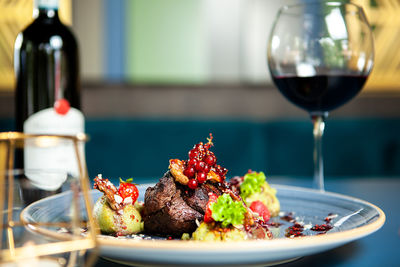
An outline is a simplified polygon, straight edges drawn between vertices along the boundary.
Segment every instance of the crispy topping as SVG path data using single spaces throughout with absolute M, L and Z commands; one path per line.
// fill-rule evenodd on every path
M 119 210 L 121 208 L 120 204 L 122 201 L 119 203 L 116 201 L 115 196 L 118 196 L 118 192 L 116 187 L 107 179 L 103 179 L 101 175 L 98 175 L 94 180 L 94 189 L 98 189 L 99 191 L 103 192 L 111 208 L 115 210 Z
M 132 204 L 133 202 L 132 197 L 128 197 L 124 199 L 123 202 L 124 205 Z
M 169 168 L 171 173 L 175 179 L 175 181 L 176 181 L 184 185 L 187 185 L 189 181 L 189 178 L 183 174 L 183 173 L 185 166 L 185 162 L 178 159 L 171 159 L 170 162 Z
M 212 170 L 207 174 L 207 180 L 209 180 L 215 182 L 222 183 L 223 181 L 223 180 L 217 173 Z
M 119 204 L 121 204 L 123 200 L 121 196 L 117 195 L 114 195 L 114 200 Z

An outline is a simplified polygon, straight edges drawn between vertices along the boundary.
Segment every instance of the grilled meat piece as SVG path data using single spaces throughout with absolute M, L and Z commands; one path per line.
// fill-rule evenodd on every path
M 196 220 L 202 221 L 206 208 L 209 197 L 207 193 L 211 192 L 219 194 L 220 196 L 221 192 L 217 187 L 212 184 L 207 183 L 200 186 L 194 190 L 188 189 L 188 187 L 175 182 L 174 178 L 169 171 L 168 171 L 154 187 L 150 187 L 146 190 L 143 217 L 145 231 L 152 234 L 167 235 L 180 237 L 184 233 L 192 233 L 197 227 Z

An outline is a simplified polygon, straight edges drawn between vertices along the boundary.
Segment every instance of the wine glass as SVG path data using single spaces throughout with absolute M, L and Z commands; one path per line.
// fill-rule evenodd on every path
M 322 150 L 322 137 L 324 132 L 325 122 L 328 112 L 344 104 L 357 95 L 362 88 L 373 66 L 374 50 L 371 28 L 361 7 L 351 3 L 333 2 L 316 2 L 285 6 L 279 10 L 269 37 L 267 52 L 268 64 L 273 81 L 283 95 L 294 104 L 309 112 L 313 123 L 314 149 L 314 187 L 324 192 L 324 184 Z
M 84 134 L 73 136 L 47 135 L 37 135 L 14 132 L 2 132 L 0 136 L 0 241 L 0 266 L 52 266 L 56 267 L 77 266 L 92 266 L 96 257 L 96 235 L 98 231 L 91 213 L 91 202 L 89 194 L 90 187 L 83 155 L 83 142 L 87 139 Z

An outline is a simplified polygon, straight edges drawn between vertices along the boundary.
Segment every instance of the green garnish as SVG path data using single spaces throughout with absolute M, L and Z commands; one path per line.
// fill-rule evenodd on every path
M 254 193 L 260 192 L 261 190 L 261 186 L 265 183 L 266 179 L 265 173 L 261 172 L 250 172 L 252 173 L 248 173 L 244 176 L 244 180 L 243 182 L 240 186 L 240 190 L 242 199 L 244 200 L 249 196 Z
M 120 183 L 132 183 L 133 182 L 133 178 L 128 178 L 125 182 L 120 176 L 119 180 L 120 178 Z
M 215 221 L 220 222 L 222 227 L 225 228 L 231 224 L 234 225 L 243 224 L 244 219 L 244 215 L 247 211 L 242 202 L 234 201 L 229 194 L 225 193 L 217 199 L 217 202 L 210 204 L 210 208 L 212 212 L 212 217 Z
M 181 240 L 190 240 L 190 234 L 188 233 L 183 233 L 181 237 Z

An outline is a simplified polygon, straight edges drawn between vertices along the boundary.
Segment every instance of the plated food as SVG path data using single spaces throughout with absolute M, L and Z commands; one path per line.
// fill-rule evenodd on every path
M 372 204 L 356 198 L 343 195 L 300 187 L 275 184 L 271 186 L 276 189 L 281 211 L 278 216 L 270 218 L 267 224 L 273 235 L 272 239 L 267 238 L 255 240 L 253 239 L 235 242 L 226 242 L 182 241 L 180 236 L 174 237 L 163 235 L 146 234 L 145 228 L 141 233 L 129 235 L 103 234 L 98 236 L 98 241 L 101 248 L 101 256 L 122 263 L 138 265 L 190 265 L 195 264 L 204 266 L 229 265 L 269 265 L 281 263 L 312 254 L 325 251 L 364 237 L 380 229 L 385 221 L 385 215 L 379 208 Z M 69 233 L 57 228 L 51 229 L 45 226 L 37 227 L 38 222 L 60 222 L 60 215 L 68 218 L 71 208 L 71 192 L 65 192 L 31 204 L 21 213 L 21 217 L 25 223 L 35 225 L 31 230 L 44 236 L 64 240 Z M 136 203 L 144 203 L 146 188 L 155 187 L 155 183 L 135 185 L 139 191 L 139 197 Z M 105 193 L 97 190 L 90 190 L 90 195 L 93 200 L 101 199 Z M 188 237 L 192 238 L 193 233 Z
M 177 238 L 197 240 L 218 241 L 257 239 L 272 239 L 272 234 L 267 224 L 271 217 L 278 216 L 280 209 L 279 201 L 276 196 L 276 190 L 270 187 L 266 180 L 264 173 L 250 171 L 242 177 L 233 177 L 230 182 L 226 180 L 227 169 L 218 164 L 216 155 L 210 150 L 213 146 L 211 133 L 206 143 L 200 142 L 189 151 L 187 159 L 170 159 L 168 170 L 155 185 L 147 188 L 144 198 L 144 203 L 137 202 L 137 187 L 130 181 L 121 181 L 118 188 L 100 175 L 95 178 L 94 188 L 103 192 L 103 196 L 97 200 L 94 209 L 94 214 L 102 233 L 119 236 L 142 233 L 170 238 Z
M 100 173 L 94 180 L 94 188 L 104 193 L 103 196 L 96 201 L 93 210 L 93 214 L 100 228 L 102 233 L 109 234 L 113 234 L 117 236 L 121 236 L 139 233 L 143 231 L 143 224 L 141 214 L 143 207 L 143 203 L 137 202 L 139 192 L 136 186 L 132 183 L 132 179 L 128 179 L 127 181 L 120 180 L 120 184 L 118 190 L 108 179 L 104 179 Z

